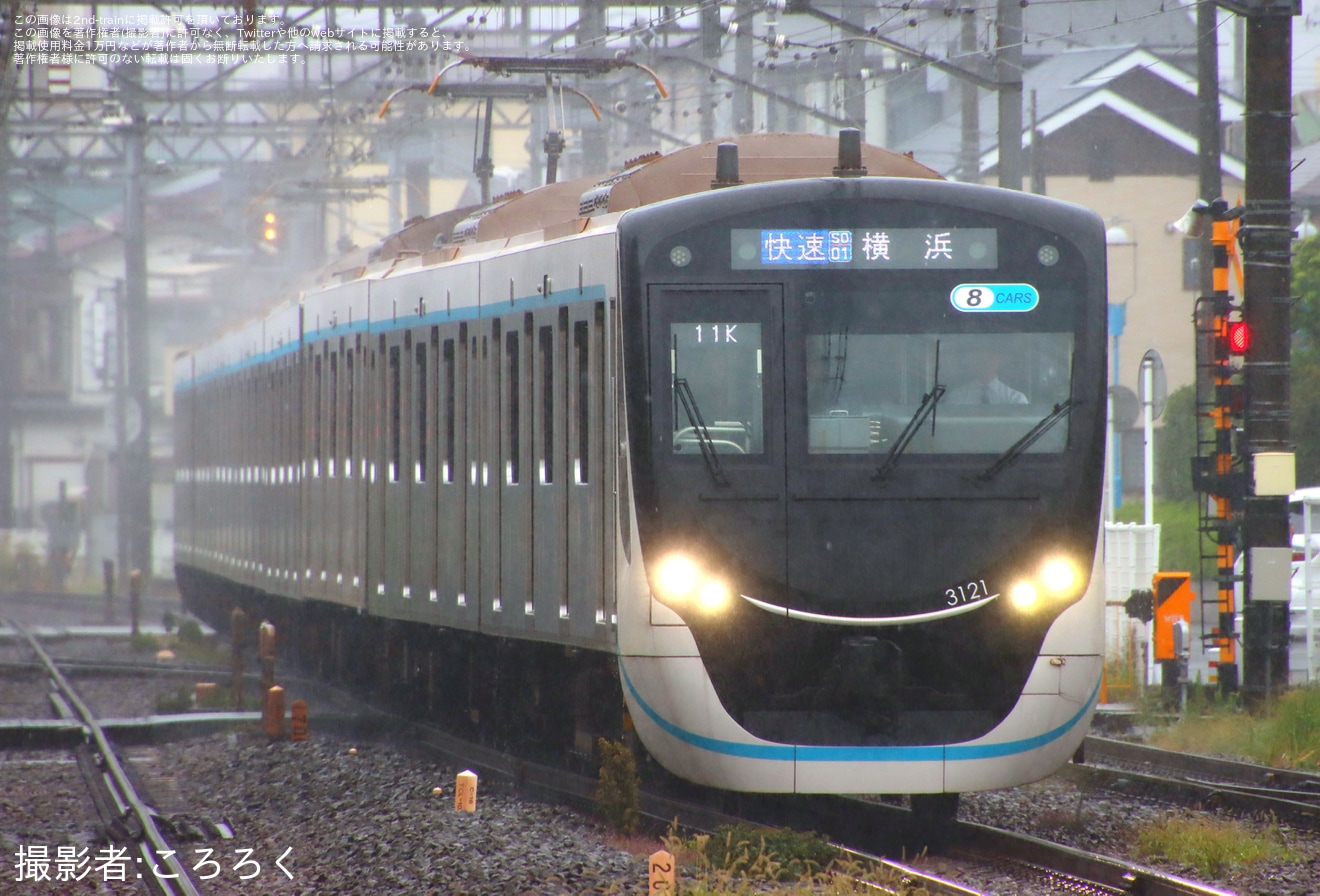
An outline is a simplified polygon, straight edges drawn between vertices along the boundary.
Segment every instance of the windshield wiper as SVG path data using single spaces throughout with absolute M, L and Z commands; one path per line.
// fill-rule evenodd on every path
M 1050 429 L 1068 414 L 1080 402 L 1070 399 L 1053 407 L 1052 411 L 1033 426 L 1029 431 L 1010 447 L 993 463 L 973 478 L 979 481 L 989 481 L 1005 468 L 1011 464 Z
M 946 392 L 946 387 L 939 383 L 940 349 L 940 340 L 936 340 L 934 362 L 933 389 L 924 395 L 921 403 L 890 449 L 885 459 L 872 476 L 873 481 L 884 481 L 889 477 L 910 442 L 924 421 L 926 416 L 933 414 L 939 401 Z M 935 421 L 932 416 L 932 437 L 935 430 Z
M 728 487 L 730 484 L 722 469 L 711 437 L 686 378 L 674 378 L 674 389 L 682 403 L 691 427 L 695 434 L 708 470 L 712 478 L 718 487 Z
M 937 383 L 933 389 L 924 395 L 921 404 L 895 441 L 882 464 L 878 467 L 872 477 L 873 481 L 883 481 L 889 477 L 904 452 L 927 416 L 933 413 L 938 402 L 946 392 L 946 387 Z

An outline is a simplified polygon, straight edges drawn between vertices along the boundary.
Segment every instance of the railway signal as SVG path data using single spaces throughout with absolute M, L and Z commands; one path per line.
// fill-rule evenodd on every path
M 1231 266 L 1241 273 L 1236 242 L 1241 209 L 1230 209 L 1222 198 L 1207 204 L 1199 202 L 1192 212 L 1210 219 L 1213 266 L 1213 293 L 1198 300 L 1198 366 L 1203 371 L 1205 387 L 1198 391 L 1198 452 L 1193 461 L 1194 488 L 1205 495 L 1199 529 L 1213 546 L 1202 550 L 1203 563 L 1213 563 L 1218 594 L 1217 621 L 1205 638 L 1209 646 L 1219 651 L 1219 661 L 1212 663 L 1222 693 L 1238 691 L 1236 565 L 1240 545 L 1241 521 L 1246 493 L 1246 475 L 1238 453 L 1245 399 L 1241 369 L 1250 344 L 1250 329 L 1229 292 Z
M 282 247 L 282 238 L 283 234 L 279 217 L 275 211 L 268 210 L 263 213 L 259 235 L 262 246 L 269 251 L 279 251 Z

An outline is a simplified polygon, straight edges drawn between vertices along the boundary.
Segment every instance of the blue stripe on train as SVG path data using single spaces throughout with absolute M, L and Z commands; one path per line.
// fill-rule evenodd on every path
M 647 716 L 669 735 L 688 744 L 714 753 L 741 758 L 784 761 L 857 762 L 965 761 L 1005 757 L 1037 749 L 1061 737 L 1078 723 L 1098 698 L 1099 681 L 1091 695 L 1074 716 L 1054 729 L 1035 736 L 1005 743 L 920 746 L 821 746 L 756 743 L 741 743 L 712 738 L 690 732 L 666 720 L 644 700 L 633 685 L 621 657 L 620 667 L 626 687 Z

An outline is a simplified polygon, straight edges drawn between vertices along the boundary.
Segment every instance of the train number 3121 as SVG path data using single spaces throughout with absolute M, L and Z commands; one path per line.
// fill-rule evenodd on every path
M 974 580 L 964 584 L 946 589 L 945 594 L 947 606 L 953 607 L 982 600 L 990 596 L 990 592 L 984 580 Z

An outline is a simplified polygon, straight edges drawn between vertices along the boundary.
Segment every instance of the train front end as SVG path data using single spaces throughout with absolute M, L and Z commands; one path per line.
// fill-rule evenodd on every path
M 620 665 L 628 707 L 648 751 L 673 772 L 703 784 L 760 792 L 953 793 L 1014 785 L 1045 776 L 1072 755 L 1088 727 L 1102 672 L 1102 594 L 1092 582 L 1103 477 L 1106 315 L 1103 226 L 1094 214 L 1064 203 L 998 189 L 900 178 L 826 177 L 758 184 L 697 194 L 629 211 L 619 218 L 620 302 L 627 431 L 644 576 L 619 607 Z

